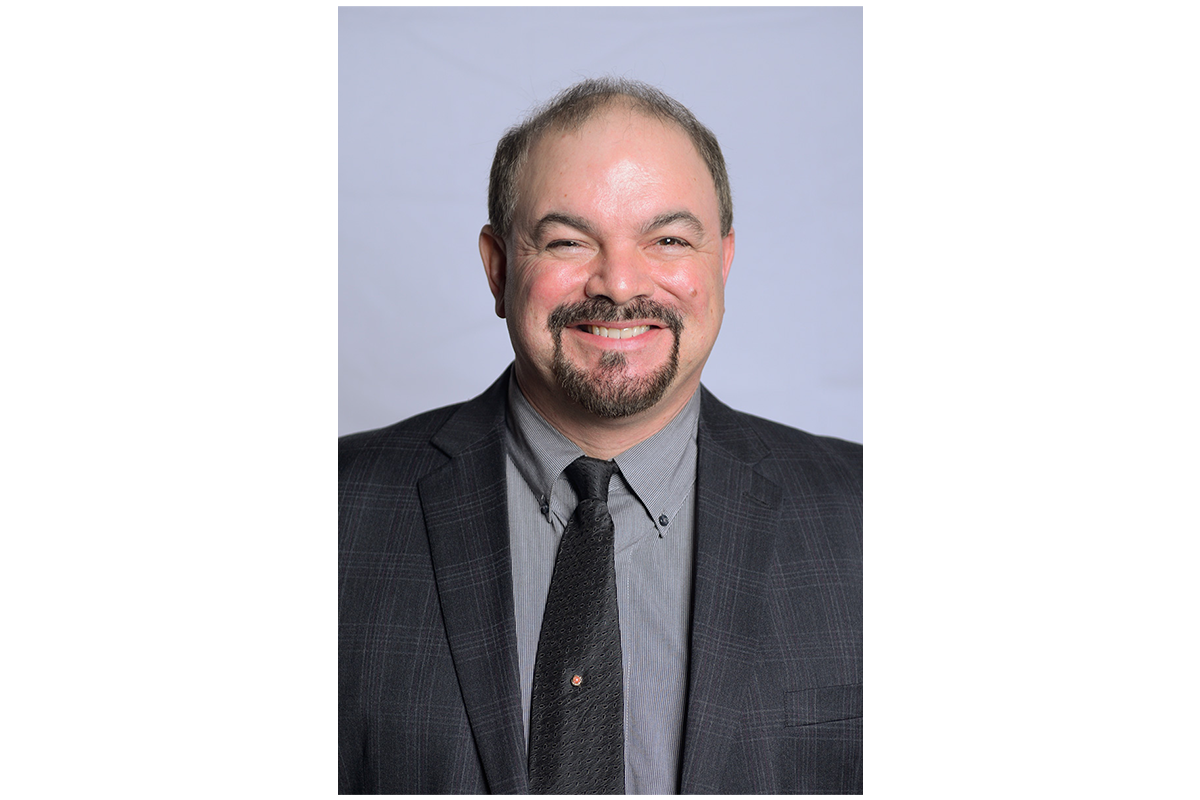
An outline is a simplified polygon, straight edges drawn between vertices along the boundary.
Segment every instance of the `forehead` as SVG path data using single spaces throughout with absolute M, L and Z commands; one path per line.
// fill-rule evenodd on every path
M 532 147 L 519 177 L 518 210 L 527 214 L 544 211 L 546 207 L 566 203 L 605 199 L 627 203 L 653 195 L 659 200 L 671 197 L 682 203 L 716 208 L 716 191 L 711 175 L 688 135 L 672 121 L 661 120 L 624 105 L 615 105 L 598 111 L 579 126 L 571 129 L 553 128 L 544 133 Z

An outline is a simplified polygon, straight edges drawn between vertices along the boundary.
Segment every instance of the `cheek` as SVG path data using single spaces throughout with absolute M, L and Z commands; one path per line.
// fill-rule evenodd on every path
M 513 295 L 509 302 L 509 307 L 515 310 L 514 316 L 527 340 L 539 343 L 543 340 L 549 340 L 550 335 L 546 323 L 554 309 L 564 301 L 564 297 L 555 282 L 543 279 L 520 281 L 514 284 L 510 283 Z
M 522 294 L 522 305 L 530 315 L 539 315 L 543 324 L 552 311 L 560 305 L 579 299 L 576 295 L 580 294 L 582 281 L 565 271 L 546 270 L 529 276 L 527 280 L 521 282 L 516 290 Z
M 714 320 L 719 319 L 722 312 L 723 300 L 723 294 L 719 285 L 714 284 L 700 276 L 692 275 L 691 279 L 680 283 L 674 294 L 688 315 L 705 325 L 709 325 Z
M 705 259 L 680 262 L 660 271 L 655 277 L 659 286 L 697 314 L 715 302 L 719 302 L 722 287 L 720 270 Z
M 699 282 L 691 285 L 687 290 L 684 301 L 696 331 L 704 339 L 714 338 L 720 326 L 724 314 L 723 287 L 719 284 L 712 284 L 708 282 Z

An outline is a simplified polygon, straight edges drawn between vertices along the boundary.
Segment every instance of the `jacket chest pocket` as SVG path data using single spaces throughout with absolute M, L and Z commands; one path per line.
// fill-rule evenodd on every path
M 822 687 L 786 692 L 786 727 L 793 727 L 860 718 L 862 717 L 862 683 L 856 684 Z

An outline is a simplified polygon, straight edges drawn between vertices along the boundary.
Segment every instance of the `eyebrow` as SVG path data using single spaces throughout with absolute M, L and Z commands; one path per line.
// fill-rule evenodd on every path
M 573 228 L 588 236 L 596 236 L 595 232 L 589 222 L 584 218 L 560 212 L 550 212 L 540 218 L 533 228 L 533 241 L 540 241 L 548 227 L 558 224 Z M 697 235 L 703 235 L 705 230 L 701 221 L 691 212 L 680 210 L 661 213 L 642 226 L 641 233 L 643 235 L 675 223 L 681 223 Z
M 681 223 L 698 235 L 704 235 L 704 227 L 700 220 L 692 213 L 680 210 L 661 214 L 649 221 L 642 229 L 642 234 L 644 235 L 663 227 L 676 223 Z
M 546 228 L 558 224 L 573 228 L 589 236 L 594 236 L 594 232 L 591 226 L 585 219 L 572 215 L 556 212 L 551 212 L 539 219 L 533 230 L 533 241 L 540 241 Z

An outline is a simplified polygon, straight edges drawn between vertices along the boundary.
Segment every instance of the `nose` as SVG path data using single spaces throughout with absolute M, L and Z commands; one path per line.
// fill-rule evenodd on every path
M 647 258 L 635 247 L 621 249 L 605 249 L 592 261 L 593 269 L 584 289 L 588 297 L 604 296 L 618 306 L 640 297 L 650 297 L 655 290 Z

